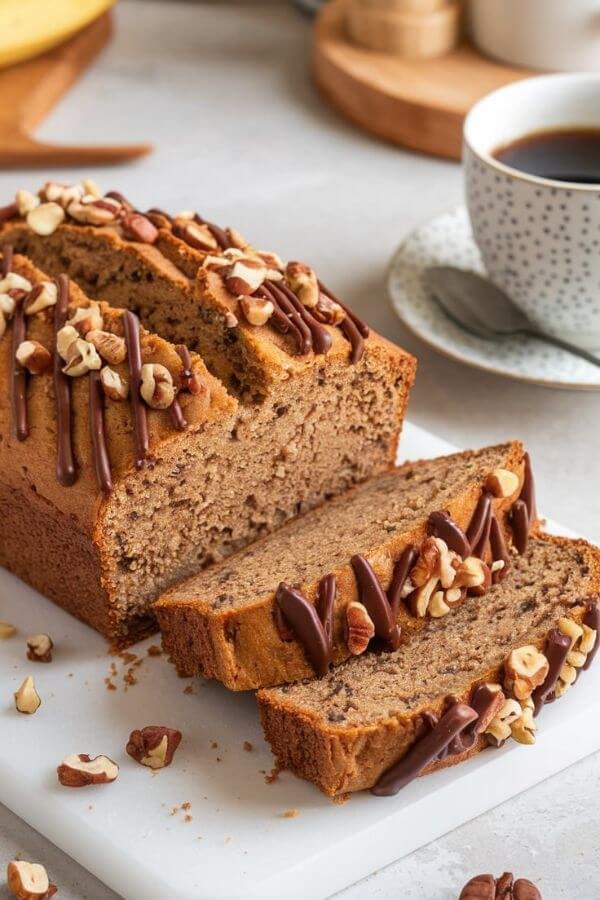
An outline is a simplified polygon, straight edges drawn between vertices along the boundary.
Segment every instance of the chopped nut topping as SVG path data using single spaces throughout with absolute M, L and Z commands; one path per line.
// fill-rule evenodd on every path
M 15 626 L 11 624 L 3 622 L 0 622 L 0 640 L 7 639 L 15 635 L 17 630 Z
M 549 669 L 549 663 L 545 656 L 534 645 L 526 645 L 512 651 L 505 662 L 505 676 L 504 683 L 506 688 L 519 700 L 524 700 L 531 696 L 533 690 L 544 682 Z
M 284 267 L 283 261 L 281 259 L 276 253 L 269 251 L 257 251 L 256 255 L 269 270 L 281 271 Z
M 181 214 L 175 218 L 175 222 L 180 228 L 180 232 L 182 239 L 192 247 L 199 250 L 204 251 L 218 250 L 219 246 L 216 240 L 207 225 L 197 223 L 185 218 L 180 222 Z
M 31 661 L 47 663 L 52 661 L 53 642 L 49 635 L 41 633 L 32 636 L 27 639 L 27 656 Z
M 103 319 L 97 303 L 92 303 L 86 307 L 78 307 L 71 318 L 67 320 L 66 324 L 75 327 L 81 336 L 85 337 L 89 331 L 103 330 Z
M 20 343 L 16 352 L 16 359 L 31 375 L 40 375 L 47 371 L 52 365 L 52 357 L 48 350 L 38 341 L 27 340 Z
M 6 293 L 0 293 L 0 315 L 9 318 L 13 315 L 15 308 L 15 300 L 10 294 Z
M 47 900 L 55 894 L 57 890 L 56 886 L 50 883 L 46 870 L 42 865 L 21 860 L 14 860 L 8 863 L 7 872 L 7 886 L 13 896 L 19 900 Z
M 0 293 L 3 294 L 13 290 L 22 290 L 28 292 L 32 290 L 32 284 L 27 279 L 15 272 L 9 272 L 4 278 L 0 279 Z
M 126 215 L 123 220 L 122 224 L 127 236 L 134 240 L 142 243 L 153 244 L 156 240 L 158 236 L 158 230 L 152 222 L 145 216 L 139 213 L 133 212 Z
M 63 785 L 69 787 L 81 787 L 93 784 L 112 783 L 118 778 L 119 769 L 118 765 L 108 757 L 101 755 L 92 759 L 86 754 L 72 754 L 64 759 L 57 769 L 58 780 Z
M 535 743 L 535 734 L 537 727 L 534 718 L 534 705 L 530 696 L 521 702 L 522 713 L 518 719 L 511 723 L 510 728 L 512 738 L 519 743 L 524 744 L 531 745 Z
M 452 587 L 457 587 L 466 588 L 472 594 L 479 596 L 485 594 L 492 585 L 491 570 L 482 560 L 477 557 L 468 557 L 460 563 L 456 572 L 456 577 Z
M 319 299 L 320 291 L 316 275 L 313 269 L 305 263 L 297 262 L 288 262 L 285 273 L 288 282 L 291 288 L 305 307 L 313 308 L 317 306 Z
M 45 309 L 56 305 L 58 292 L 56 284 L 52 282 L 39 282 L 32 290 L 24 302 L 24 312 L 28 315 L 37 314 Z
M 77 338 L 69 347 L 67 351 L 67 364 L 63 367 L 62 371 L 66 374 L 72 377 L 78 377 L 87 373 L 92 370 L 99 370 L 102 366 L 102 361 L 94 346 L 89 342 L 81 338 Z
M 445 593 L 441 589 L 433 593 L 428 606 L 427 611 L 433 618 L 437 618 L 442 617 L 449 613 L 451 608 L 445 601 Z
M 47 202 L 41 204 L 27 213 L 26 220 L 28 225 L 34 233 L 43 236 L 51 235 L 56 229 L 65 219 L 65 213 L 62 207 L 54 202 Z
M 522 709 L 518 701 L 513 698 L 509 698 L 503 704 L 499 712 L 486 729 L 485 734 L 489 743 L 499 746 L 501 744 L 511 736 L 511 726 L 522 716 Z
M 38 196 L 26 190 L 18 190 L 15 197 L 15 201 L 19 215 L 25 217 L 27 214 L 40 205 L 40 200 Z
M 260 326 L 265 325 L 274 312 L 274 307 L 271 301 L 264 299 L 252 297 L 242 297 L 240 300 L 240 306 L 245 318 L 251 325 Z
M 127 398 L 129 391 L 129 387 L 117 372 L 105 365 L 100 372 L 100 379 L 103 390 L 106 396 L 113 401 L 121 401 Z
M 93 345 L 101 356 L 103 360 L 112 365 L 120 364 L 126 359 L 127 353 L 126 343 L 124 338 L 106 331 L 95 329 L 86 333 L 85 339 Z
M 224 277 L 224 282 L 226 287 L 229 292 L 237 296 L 244 296 L 253 294 L 255 290 L 263 284 L 267 274 L 266 269 L 260 262 L 249 259 L 235 261 Z
M 79 332 L 71 325 L 64 325 L 57 333 L 57 350 L 62 359 L 66 362 L 69 358 L 69 349 L 74 342 L 80 337 Z
M 34 680 L 31 676 L 27 676 L 19 688 L 14 695 L 16 708 L 19 712 L 30 715 L 35 713 L 41 705 L 41 700 L 35 688 Z
M 108 198 L 106 201 L 92 197 L 88 198 L 84 197 L 80 200 L 75 200 L 70 203 L 67 208 L 68 215 L 80 223 L 100 226 L 114 224 L 117 220 L 120 209 L 120 204 L 116 203 Z
M 140 730 L 135 730 L 131 733 L 126 748 L 128 754 L 142 765 L 155 769 L 166 767 L 171 763 L 175 752 L 183 736 L 180 731 L 162 726 L 148 726 Z
M 175 390 L 172 377 L 170 371 L 164 366 L 160 364 L 144 364 L 142 367 L 142 377 L 140 391 L 142 397 L 149 407 L 156 409 L 167 409 L 172 403 L 175 396 Z
M 496 498 L 506 498 L 511 496 L 519 489 L 519 479 L 517 475 L 509 470 L 499 468 L 492 471 L 488 476 L 486 480 L 486 487 Z
M 351 601 L 346 608 L 347 638 L 347 644 L 349 652 L 353 655 L 360 655 L 366 650 L 370 641 L 375 636 L 375 629 L 374 624 L 365 606 L 361 602 Z
M 337 303 L 321 292 L 315 308 L 315 313 L 318 319 L 322 322 L 333 326 L 338 325 L 346 318 L 346 311 Z
M 571 640 L 571 648 L 559 674 L 554 693 L 557 698 L 564 695 L 577 678 L 577 670 L 584 666 L 588 655 L 594 647 L 597 639 L 597 631 L 584 624 L 579 624 L 570 618 L 560 617 L 558 629 Z

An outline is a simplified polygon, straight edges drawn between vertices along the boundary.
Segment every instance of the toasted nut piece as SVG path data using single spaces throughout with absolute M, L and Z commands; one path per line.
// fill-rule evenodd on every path
M 243 250 L 249 249 L 250 245 L 242 235 L 236 230 L 230 227 L 227 227 L 226 231 L 230 241 L 234 247 Z
M 109 332 L 95 329 L 95 330 L 88 331 L 84 338 L 94 346 L 102 358 L 111 365 L 120 364 L 126 359 L 127 353 L 126 343 L 124 338 Z
M 7 639 L 15 635 L 17 630 L 13 625 L 8 623 L 0 622 L 0 639 Z
M 35 688 L 34 680 L 31 676 L 27 676 L 19 688 L 14 695 L 16 709 L 20 712 L 26 714 L 33 714 L 37 711 L 41 704 L 41 700 Z
M 149 407 L 156 409 L 166 409 L 171 405 L 175 396 L 175 390 L 172 377 L 170 371 L 164 366 L 160 364 L 144 364 L 142 367 L 142 378 L 140 388 L 140 392 L 142 397 Z
M 264 299 L 252 297 L 242 297 L 240 300 L 240 305 L 245 318 L 251 325 L 260 326 L 265 325 L 274 312 L 274 306 L 271 301 Z
M 467 882 L 460 893 L 459 900 L 496 900 L 497 895 L 496 890 L 496 880 L 491 874 L 483 874 L 474 877 Z M 505 896 L 504 900 L 508 900 Z
M 269 270 L 281 271 L 284 267 L 284 264 L 280 257 L 275 253 L 271 251 L 256 251 L 257 256 L 267 268 Z
M 126 214 L 122 222 L 123 228 L 127 235 L 129 237 L 136 241 L 149 244 L 153 244 L 156 240 L 158 236 L 158 230 L 152 222 L 145 216 L 139 213 L 134 212 Z
M 294 293 L 298 296 L 303 305 L 309 308 L 314 308 L 318 305 L 320 291 L 316 275 L 314 271 L 311 267 L 304 263 L 294 261 L 287 264 L 285 272 L 286 277 L 289 284 Z
M 16 352 L 16 359 L 31 375 L 38 375 L 42 374 L 48 370 L 52 364 L 52 357 L 48 350 L 38 341 L 27 340 L 20 343 Z
M 27 657 L 32 661 L 47 663 L 52 661 L 53 642 L 49 635 L 41 633 L 32 636 L 27 639 Z
M 50 883 L 45 868 L 40 864 L 19 860 L 10 861 L 7 868 L 7 885 L 12 895 L 19 900 L 47 900 L 55 894 L 57 890 L 56 886 Z
M 439 538 L 433 537 L 432 539 L 435 543 L 439 551 L 439 556 L 437 566 L 437 573 L 443 588 L 448 588 L 454 585 L 456 574 L 456 568 L 460 563 L 460 557 L 453 551 L 449 550 L 446 542 Z
M 438 618 L 447 615 L 450 611 L 450 606 L 445 602 L 444 591 L 440 590 L 434 592 L 428 605 L 427 612 L 434 618 Z
M 88 178 L 83 180 L 82 185 L 85 194 L 93 196 L 96 198 L 102 198 L 102 193 L 95 181 Z
M 123 380 L 119 374 L 107 366 L 104 366 L 100 372 L 100 379 L 103 390 L 106 396 L 113 401 L 121 401 L 127 398 L 129 391 L 129 385 Z
M 489 743 L 499 746 L 504 741 L 508 739 L 511 735 L 511 726 L 522 714 L 522 709 L 518 701 L 512 698 L 508 698 L 504 703 L 496 716 L 485 730 L 485 734 Z
M 38 196 L 26 190 L 17 190 L 15 197 L 15 201 L 19 215 L 24 217 L 31 211 L 40 205 L 40 200 Z
M 175 752 L 183 736 L 180 731 L 162 726 L 147 726 L 140 730 L 132 731 L 125 749 L 129 755 L 142 765 L 155 769 L 166 767 L 171 763 Z
M 375 629 L 374 624 L 366 608 L 363 604 L 356 601 L 351 601 L 348 605 L 346 609 L 347 644 L 349 652 L 353 655 L 360 655 L 366 650 L 370 641 L 375 636 Z
M 577 679 L 577 669 L 572 665 L 566 662 L 562 667 L 555 688 L 554 693 L 556 698 L 559 698 L 563 696 Z
M 535 744 L 535 731 L 538 729 L 534 719 L 534 704 L 530 697 L 521 702 L 522 712 L 521 716 L 510 725 L 511 735 L 518 743 L 530 745 Z
M 57 333 L 57 350 L 62 359 L 66 362 L 69 358 L 69 350 L 71 346 L 80 336 L 78 330 L 71 325 L 64 325 Z
M 476 733 L 480 734 L 484 733 L 492 722 L 500 713 L 506 701 L 506 697 L 500 685 L 495 683 L 486 683 L 487 689 L 495 694 L 494 700 L 487 710 L 482 713 L 474 726 Z
M 107 756 L 100 755 L 92 759 L 86 754 L 73 754 L 66 757 L 57 769 L 58 780 L 62 785 L 70 787 L 80 787 L 95 784 L 110 783 L 115 781 L 119 772 L 119 766 Z
M 181 215 L 176 217 L 175 222 L 179 227 L 180 234 L 183 240 L 196 250 L 207 251 L 217 250 L 219 246 L 218 243 L 207 225 L 201 224 L 185 219 L 180 223 Z
M 433 576 L 430 580 L 414 591 L 409 597 L 411 612 L 417 617 L 423 617 L 427 614 L 430 602 L 433 594 L 437 588 L 439 581 L 438 576 Z
M 497 498 L 506 498 L 511 496 L 518 490 L 519 484 L 519 478 L 515 473 L 509 470 L 501 468 L 497 468 L 488 474 L 485 484 L 486 488 Z
M 453 587 L 446 590 L 444 594 L 444 600 L 447 605 L 452 608 L 460 604 L 465 598 L 467 592 L 460 588 Z
M 92 370 L 99 370 L 102 366 L 102 361 L 95 348 L 92 344 L 82 338 L 77 338 L 69 347 L 67 351 L 67 364 L 63 367 L 62 371 L 66 374 L 72 377 L 78 377 L 83 375 Z
M 82 202 L 79 200 L 75 200 L 70 203 L 67 208 L 68 215 L 80 223 L 101 226 L 115 223 L 117 219 L 118 213 L 120 207 L 112 203 L 104 204 L 92 197 L 91 202 Z
M 419 556 L 415 565 L 411 571 L 410 576 L 411 582 L 417 587 L 421 587 L 427 583 L 438 571 L 438 566 L 440 554 L 440 550 L 438 545 L 434 538 L 428 537 L 421 546 Z
M 35 234 L 42 236 L 47 236 L 52 234 L 56 229 L 65 219 L 65 213 L 62 207 L 54 202 L 40 203 L 40 205 L 28 212 L 26 219 L 27 224 Z
M 0 314 L 9 318 L 13 315 L 15 308 L 15 300 L 10 294 L 6 293 L 0 293 Z
M 465 588 L 473 595 L 480 596 L 487 592 L 492 583 L 492 574 L 489 567 L 478 557 L 468 557 L 460 563 L 456 572 L 456 576 L 452 586 Z
M 103 318 L 96 303 L 92 303 L 87 307 L 80 307 L 76 309 L 72 317 L 65 324 L 75 327 L 83 338 L 89 331 L 102 330 L 103 326 Z
M 321 292 L 314 310 L 318 319 L 324 323 L 335 326 L 341 323 L 346 318 L 346 312 L 339 304 Z
M 7 293 L 13 290 L 22 290 L 27 292 L 31 291 L 33 285 L 27 279 L 15 272 L 9 272 L 4 278 L 0 279 L 0 293 Z
M 586 654 L 586 656 L 592 651 L 595 646 L 597 637 L 597 631 L 589 626 L 582 624 L 583 634 L 580 640 L 578 648 L 581 652 Z
M 225 315 L 225 326 L 228 328 L 235 328 L 239 324 L 236 316 L 231 311 L 227 311 Z
M 226 287 L 229 292 L 237 296 L 243 296 L 252 294 L 256 289 L 262 285 L 266 277 L 267 272 L 265 267 L 260 262 L 249 259 L 243 259 L 235 262 L 224 276 L 224 282 Z
M 32 315 L 55 305 L 57 301 L 57 285 L 53 282 L 39 282 L 31 291 L 28 296 L 24 301 L 24 312 L 28 315 Z
M 505 676 L 504 683 L 506 688 L 519 700 L 523 700 L 529 697 L 535 688 L 543 683 L 549 670 L 549 663 L 545 656 L 534 645 L 526 645 L 512 651 L 505 662 Z

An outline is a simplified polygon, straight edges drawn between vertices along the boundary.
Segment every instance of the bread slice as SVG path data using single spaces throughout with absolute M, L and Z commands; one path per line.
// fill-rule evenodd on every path
M 148 449 L 140 459 L 131 396 L 141 396 L 133 389 L 126 403 L 102 396 L 97 369 L 78 378 L 61 375 L 60 392 L 68 389 L 70 406 L 58 417 L 52 361 L 57 360 L 55 330 L 56 305 L 44 306 L 30 315 L 20 315 L 22 303 L 29 306 L 39 284 L 46 283 L 56 302 L 57 286 L 25 257 L 5 255 L 13 277 L 0 292 L 0 377 L 5 388 L 0 397 L 0 563 L 115 641 L 127 643 L 156 626 L 148 604 L 170 585 L 279 526 L 285 519 L 351 484 L 361 468 L 344 459 L 344 446 L 335 449 L 336 427 L 307 421 L 308 398 L 294 397 L 301 384 L 263 404 L 243 405 L 209 371 L 194 352 L 184 366 L 180 349 L 141 328 L 141 363 L 163 365 L 179 392 L 171 409 L 151 409 L 139 399 L 148 426 Z M 125 317 L 134 322 L 136 316 L 89 300 L 75 284 L 61 276 L 69 292 L 70 315 L 85 309 L 101 319 L 99 330 L 122 347 Z M 38 342 L 37 358 L 44 372 L 28 375 L 15 360 L 21 341 Z M 361 442 L 369 459 L 388 457 L 392 445 L 371 452 L 359 436 L 348 452 L 358 460 Z M 7 292 L 20 276 L 35 290 L 24 298 L 17 288 L 18 304 Z M 108 366 L 126 383 L 131 381 L 128 360 Z M 71 439 L 58 440 L 57 421 L 61 419 L 63 436 L 71 431 Z M 363 413 L 354 415 L 355 426 Z
M 373 577 L 385 592 L 406 561 L 407 547 L 422 548 L 431 529 L 428 524 L 431 515 L 444 510 L 465 532 L 487 501 L 495 510 L 502 528 L 506 528 L 506 516 L 524 486 L 525 458 L 522 445 L 513 443 L 406 465 L 380 476 L 283 527 L 279 531 L 167 592 L 154 606 L 166 650 L 182 676 L 200 675 L 218 679 L 233 690 L 246 690 L 309 677 L 320 667 L 324 638 L 315 619 L 323 603 L 334 605 L 328 616 L 331 647 L 325 663 L 338 664 L 367 646 L 356 646 L 356 634 L 349 636 L 348 615 L 363 615 L 365 603 L 376 625 L 377 613 L 365 598 L 364 584 L 359 590 L 356 579 Z M 301 622 L 290 635 L 278 598 L 281 582 L 301 589 L 304 599 L 302 614 L 312 618 L 313 640 L 298 639 Z M 417 618 L 396 600 L 397 614 L 405 637 L 423 624 L 424 608 L 417 609 Z M 377 636 L 394 639 L 380 621 Z M 485 539 L 478 555 L 491 561 Z M 363 556 L 362 573 L 356 573 L 355 555 Z M 437 616 L 450 611 L 448 606 L 433 610 Z M 386 599 L 381 616 L 391 616 Z M 530 498 L 531 522 L 536 518 Z M 469 556 L 469 549 L 461 551 L 461 557 Z M 504 554 L 496 550 L 495 561 Z
M 536 714 L 543 703 L 562 695 L 590 662 L 598 646 L 600 575 L 600 550 L 584 542 L 540 535 L 529 541 L 525 554 L 515 557 L 509 575 L 480 599 L 474 598 L 445 619 L 433 620 L 408 643 L 392 653 L 370 654 L 346 662 L 324 678 L 258 692 L 258 698 L 264 730 L 280 768 L 289 768 L 331 796 L 368 788 L 381 795 L 393 794 L 417 775 L 461 761 L 492 743 L 496 745 L 511 737 L 528 744 L 535 740 Z

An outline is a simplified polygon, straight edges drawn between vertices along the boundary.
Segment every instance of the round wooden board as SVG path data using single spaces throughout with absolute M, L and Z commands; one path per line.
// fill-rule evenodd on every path
M 505 84 L 535 74 L 528 70 L 513 68 L 483 57 L 466 42 L 449 55 L 432 60 L 416 61 L 403 59 L 367 50 L 351 43 L 346 33 L 344 19 L 346 0 L 332 0 L 324 6 L 317 20 L 315 31 L 314 72 L 317 84 L 329 101 L 345 115 L 367 130 L 395 143 L 434 155 L 459 159 L 461 154 L 462 122 L 469 108 L 486 93 Z

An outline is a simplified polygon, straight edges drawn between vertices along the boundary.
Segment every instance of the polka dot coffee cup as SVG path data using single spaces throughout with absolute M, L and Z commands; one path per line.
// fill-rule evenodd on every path
M 587 349 L 600 350 L 600 184 L 582 184 L 550 180 L 514 169 L 494 159 L 493 152 L 517 139 L 536 132 L 569 127 L 600 128 L 600 74 L 566 74 L 542 76 L 513 83 L 487 95 L 472 108 L 465 121 L 463 148 L 467 204 L 474 236 L 490 278 L 501 287 L 540 329 Z

